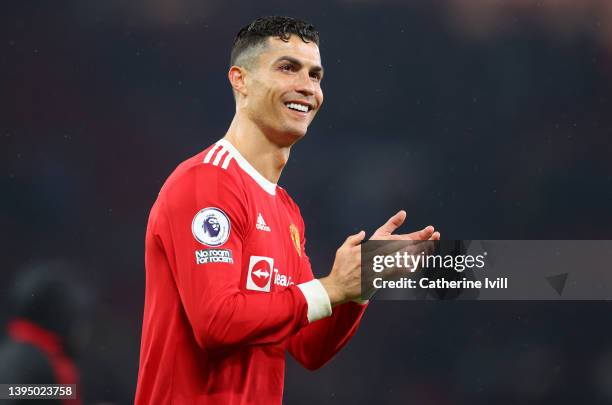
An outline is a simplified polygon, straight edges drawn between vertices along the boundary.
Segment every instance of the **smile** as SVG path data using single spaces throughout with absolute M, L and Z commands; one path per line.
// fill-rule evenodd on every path
M 284 103 L 290 109 L 301 112 L 306 113 L 308 112 L 313 108 L 308 105 L 304 104 L 300 104 L 295 102 Z

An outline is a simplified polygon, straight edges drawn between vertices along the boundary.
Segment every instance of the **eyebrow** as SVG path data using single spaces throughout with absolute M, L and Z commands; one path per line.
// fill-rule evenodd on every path
M 297 59 L 293 57 L 289 56 L 282 56 L 278 58 L 277 59 L 274 63 L 275 64 L 279 62 L 284 60 L 289 62 L 301 68 L 304 64 Z M 315 65 L 309 70 L 312 72 L 321 73 L 319 74 L 323 75 L 324 71 L 323 67 L 319 65 Z

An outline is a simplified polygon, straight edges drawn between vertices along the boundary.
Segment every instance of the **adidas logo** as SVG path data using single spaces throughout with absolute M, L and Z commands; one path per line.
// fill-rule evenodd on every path
M 258 215 L 256 226 L 256 229 L 269 232 L 271 231 L 270 227 L 266 224 L 260 212 Z

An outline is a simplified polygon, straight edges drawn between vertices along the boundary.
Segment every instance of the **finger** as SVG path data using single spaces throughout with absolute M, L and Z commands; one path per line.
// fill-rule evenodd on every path
M 428 240 L 434 233 L 434 226 L 428 226 L 423 229 L 409 234 L 390 235 L 386 237 L 386 239 L 395 240 Z
M 397 228 L 401 226 L 405 220 L 406 216 L 406 212 L 403 210 L 401 210 L 393 216 L 383 225 L 377 229 L 374 235 L 389 235 L 394 232 Z
M 441 234 L 437 231 L 432 234 L 432 236 L 428 239 L 431 240 L 440 240 L 441 236 Z
M 361 242 L 365 237 L 365 230 L 364 232 L 363 230 L 356 234 L 352 235 L 351 235 L 346 239 L 345 244 L 349 245 L 350 246 L 356 246 L 360 244 Z
M 414 232 L 414 239 L 417 240 L 427 240 L 433 235 L 435 230 L 433 226 L 430 225 L 417 232 Z

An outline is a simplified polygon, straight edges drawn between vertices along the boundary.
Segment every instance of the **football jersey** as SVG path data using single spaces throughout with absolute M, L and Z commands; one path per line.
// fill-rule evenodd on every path
M 265 178 L 226 140 L 222 139 L 202 152 L 179 165 L 163 186 L 149 216 L 145 245 L 146 288 L 136 404 L 280 404 L 282 400 L 286 349 L 306 368 L 316 369 L 329 360 L 354 334 L 366 306 L 351 302 L 331 308 L 329 297 L 320 282 L 314 278 L 305 248 L 304 223 L 298 207 L 283 189 Z

